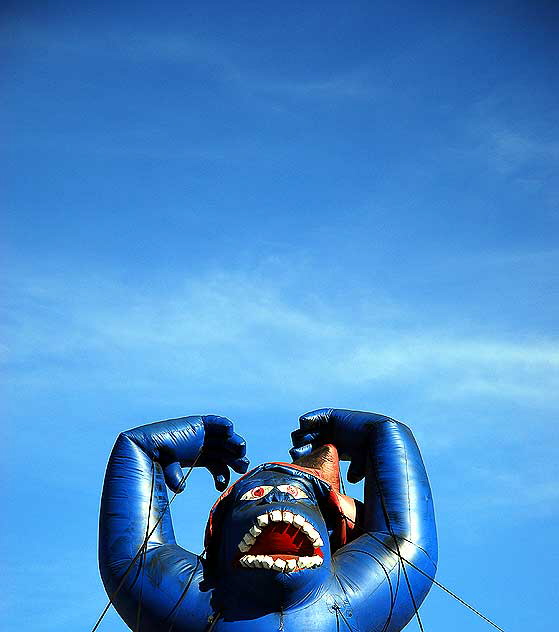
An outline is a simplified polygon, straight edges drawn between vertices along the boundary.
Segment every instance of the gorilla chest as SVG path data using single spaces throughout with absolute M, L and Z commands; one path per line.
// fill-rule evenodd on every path
M 226 621 L 220 620 L 214 628 L 215 632 L 303 632 L 340 632 L 344 631 L 353 632 L 359 629 L 350 604 L 339 597 L 333 597 L 329 595 L 325 595 L 317 601 L 305 607 L 283 613 L 272 613 L 253 620 Z

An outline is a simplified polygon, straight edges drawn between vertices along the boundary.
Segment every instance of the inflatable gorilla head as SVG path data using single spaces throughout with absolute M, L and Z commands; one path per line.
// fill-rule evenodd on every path
M 351 539 L 357 508 L 355 500 L 340 493 L 340 482 L 338 454 L 332 445 L 326 445 L 293 463 L 266 463 L 250 471 L 224 492 L 211 510 L 206 532 L 206 549 L 207 553 L 206 582 L 212 587 L 221 612 L 235 613 L 237 605 L 246 604 L 247 594 L 259 612 L 295 605 L 315 593 L 319 595 L 329 579 L 332 553 Z

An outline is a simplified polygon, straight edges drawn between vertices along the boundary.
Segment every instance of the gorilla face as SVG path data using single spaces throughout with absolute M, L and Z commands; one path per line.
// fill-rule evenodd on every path
M 319 490 L 310 477 L 289 468 L 260 469 L 242 479 L 235 484 L 215 535 L 219 540 L 218 575 L 232 585 L 240 586 L 247 595 L 256 590 L 259 600 L 266 601 L 273 598 L 275 593 L 290 602 L 297 601 L 318 589 L 330 572 L 330 554 L 329 535 L 325 520 L 318 504 L 317 494 Z

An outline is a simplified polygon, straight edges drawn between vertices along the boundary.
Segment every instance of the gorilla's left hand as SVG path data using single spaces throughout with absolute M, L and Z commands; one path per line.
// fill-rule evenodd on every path
M 290 452 L 293 459 L 307 455 L 314 449 L 328 443 L 333 444 L 338 451 L 341 459 L 350 461 L 347 477 L 349 482 L 355 483 L 359 481 L 365 476 L 367 452 L 369 446 L 371 433 L 380 422 L 387 422 L 400 423 L 387 416 L 375 413 L 331 408 L 323 408 L 303 414 L 299 420 L 300 428 L 291 433 L 293 446 Z
M 163 469 L 165 480 L 171 490 L 178 493 L 184 491 L 186 479 L 182 467 L 206 467 L 213 476 L 216 489 L 221 492 L 227 488 L 230 478 L 230 468 L 241 474 L 247 471 L 249 462 L 246 456 L 246 444 L 243 438 L 234 432 L 233 423 L 227 418 L 214 415 L 204 415 L 172 419 L 142 426 L 123 433 L 138 445 L 154 461 L 159 463 Z

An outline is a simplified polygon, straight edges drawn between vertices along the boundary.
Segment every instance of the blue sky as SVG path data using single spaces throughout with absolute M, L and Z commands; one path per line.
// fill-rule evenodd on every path
M 97 511 L 105 463 L 119 431 L 154 419 L 208 412 L 230 416 L 247 440 L 252 464 L 285 457 L 298 415 L 321 405 L 372 410 L 403 419 L 414 429 L 427 463 L 436 503 L 440 541 L 439 579 L 510 631 L 547 631 L 555 627 L 559 554 L 554 546 L 559 512 L 557 429 L 559 373 L 558 319 L 559 127 L 557 4 L 536 2 L 420 2 L 198 3 L 4 3 L 1 22 L 2 246 L 3 443 L 3 541 L 0 552 L 7 584 L 0 598 L 3 627 L 35 632 L 89 630 L 106 601 L 96 566 Z M 172 509 L 178 536 L 184 546 L 200 551 L 204 521 L 214 496 L 209 474 L 198 471 Z M 434 588 L 421 611 L 428 632 L 474 632 L 491 628 Z M 124 632 L 125 627 L 112 612 L 101 629 Z

